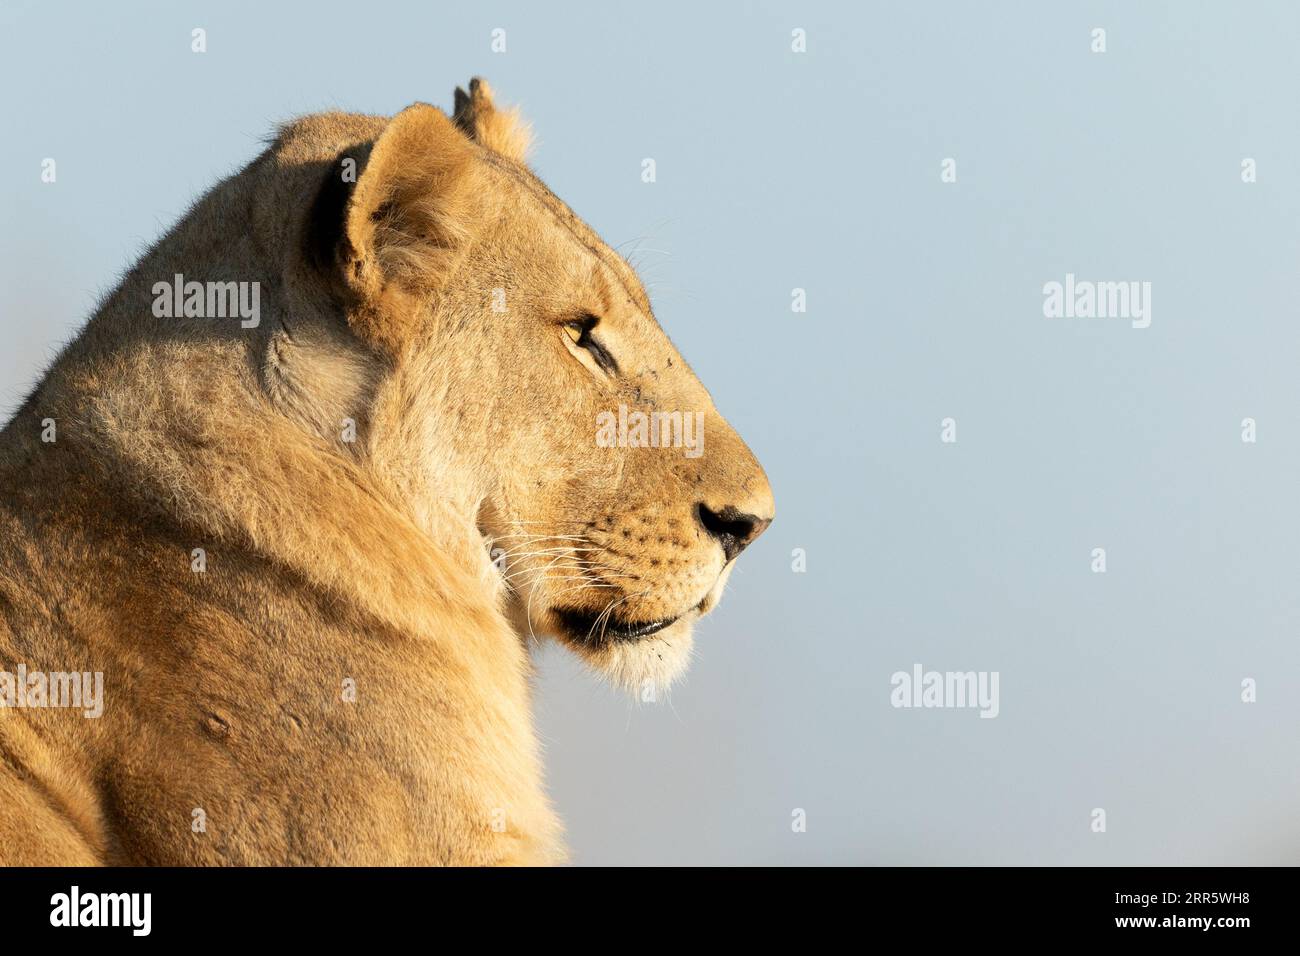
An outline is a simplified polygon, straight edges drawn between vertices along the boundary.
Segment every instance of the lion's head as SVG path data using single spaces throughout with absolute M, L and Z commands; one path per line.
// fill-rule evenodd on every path
M 555 635 L 611 678 L 632 689 L 667 684 L 688 662 L 693 622 L 715 605 L 736 557 L 773 520 L 773 497 L 763 470 L 661 329 L 635 271 L 541 183 L 524 164 L 528 133 L 516 115 L 495 108 L 485 82 L 457 92 L 454 117 L 419 103 L 389 119 L 328 114 L 287 126 L 270 155 L 281 168 L 314 169 L 318 183 L 298 225 L 300 263 L 290 280 L 284 337 L 271 343 L 273 391 L 326 434 L 351 412 L 360 432 L 354 453 L 385 480 L 427 527 L 446 518 L 448 506 L 482 537 L 478 548 L 521 635 Z M 365 360 L 339 352 L 341 341 L 361 339 Z

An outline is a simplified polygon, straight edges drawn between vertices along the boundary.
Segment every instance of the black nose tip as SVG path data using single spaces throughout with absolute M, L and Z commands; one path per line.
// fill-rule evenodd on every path
M 760 534 L 771 523 L 771 519 L 761 519 L 754 515 L 742 512 L 730 505 L 716 512 L 701 502 L 697 507 L 697 517 L 704 529 L 720 543 L 727 561 L 731 561 Z

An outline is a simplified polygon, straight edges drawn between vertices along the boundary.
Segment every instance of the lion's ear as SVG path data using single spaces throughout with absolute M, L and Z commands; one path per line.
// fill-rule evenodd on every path
M 353 277 L 385 284 L 395 282 L 411 288 L 427 288 L 437 283 L 444 262 L 471 230 L 475 192 L 472 185 L 473 151 L 441 110 L 425 104 L 415 104 L 395 116 L 376 140 L 348 203 L 345 222 L 346 238 L 355 256 Z
M 444 113 L 426 104 L 414 104 L 393 117 L 372 145 L 344 154 L 329 179 L 317 199 L 313 218 L 328 219 L 337 214 L 342 226 L 328 250 L 315 256 L 347 291 L 355 306 L 348 319 L 367 338 L 394 340 L 401 337 L 400 324 L 413 312 L 413 297 L 436 291 L 475 225 L 478 192 L 474 184 L 474 149 Z M 350 166 L 356 184 L 349 186 L 346 180 Z
M 465 133 L 481 145 L 516 162 L 525 163 L 531 144 L 531 133 L 528 125 L 522 118 L 517 108 L 501 111 L 494 105 L 492 90 L 484 79 L 475 77 L 470 81 L 468 93 L 457 87 L 454 96 L 454 121 Z

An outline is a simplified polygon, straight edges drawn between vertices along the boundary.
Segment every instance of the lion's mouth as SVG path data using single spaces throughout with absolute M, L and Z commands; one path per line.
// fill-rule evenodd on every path
M 679 616 L 675 616 L 652 621 L 636 622 L 622 621 L 614 616 L 567 609 L 556 609 L 554 613 L 562 626 L 570 636 L 583 643 L 598 644 L 606 640 L 629 641 L 637 640 L 661 631 L 676 622 Z

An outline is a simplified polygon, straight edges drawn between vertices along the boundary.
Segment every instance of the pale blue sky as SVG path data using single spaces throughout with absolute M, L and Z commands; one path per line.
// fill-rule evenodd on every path
M 779 504 L 776 524 L 741 561 L 722 606 L 699 630 L 695 666 L 668 706 L 638 706 L 600 686 L 561 650 L 542 655 L 538 710 L 553 792 L 579 863 L 1231 863 L 1300 861 L 1297 551 L 1300 547 L 1300 347 L 1295 286 L 1300 256 L 1300 8 L 1288 3 L 741 3 L 565 4 L 570 13 L 543 13 L 537 3 L 9 3 L 0 8 L 0 90 L 6 146 L 0 158 L 0 399 L 10 411 L 116 278 L 212 182 L 250 160 L 279 121 L 328 106 L 389 114 L 418 99 L 450 108 L 452 88 L 481 73 L 535 124 L 535 170 L 613 245 L 637 241 L 659 319 L 769 471 Z M 891 708 L 889 676 L 918 662 L 931 669 L 999 671 L 1000 716 Z M 1043 318 L 1041 287 L 1065 277 L 1152 282 L 1153 324 Z M 58 184 L 40 183 L 42 158 L 58 160 Z M 808 313 L 791 314 L 791 288 L 807 289 Z M 1090 573 L 1092 548 L 1107 548 L 1108 573 Z M 942 418 L 958 420 L 957 444 L 939 442 Z M 1089 832 L 1091 808 L 1107 809 L 1107 833 Z M 189 52 L 194 26 L 207 29 L 208 53 Z M 1239 702 L 1244 677 L 1258 680 L 1258 703 Z M 1089 52 L 1092 28 L 1107 29 L 1107 53 Z M 808 53 L 790 52 L 792 28 L 807 29 Z M 1241 443 L 1240 421 L 1258 420 L 1258 443 Z M 958 182 L 939 182 L 944 157 L 957 159 Z M 658 182 L 640 182 L 642 158 L 656 159 Z M 1257 160 L 1258 183 L 1241 182 L 1242 158 Z M 807 810 L 807 833 L 791 833 L 791 809 Z M 807 573 L 791 573 L 793 548 L 807 549 Z M 507 30 L 507 53 L 489 52 L 495 27 Z

